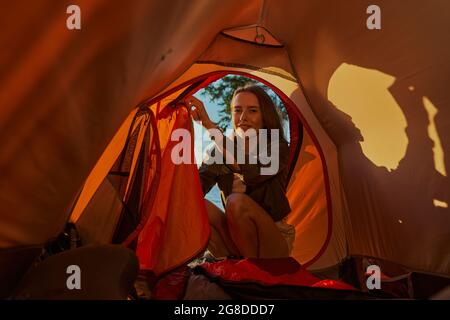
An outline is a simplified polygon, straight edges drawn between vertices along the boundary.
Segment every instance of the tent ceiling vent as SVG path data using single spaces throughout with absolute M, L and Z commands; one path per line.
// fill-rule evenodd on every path
M 254 43 L 260 45 L 268 46 L 283 47 L 283 43 L 282 45 L 266 28 L 259 25 L 253 24 L 255 25 L 250 25 L 233 28 L 223 30 L 222 33 L 233 38 L 244 41 Z

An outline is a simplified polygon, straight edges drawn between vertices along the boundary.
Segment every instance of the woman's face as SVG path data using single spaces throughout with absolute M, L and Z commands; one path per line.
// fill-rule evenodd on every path
M 251 128 L 255 129 L 257 132 L 264 127 L 263 119 L 258 99 L 256 95 L 250 92 L 239 92 L 234 98 L 231 104 L 232 118 L 233 125 L 235 129 L 241 128 L 244 132 Z

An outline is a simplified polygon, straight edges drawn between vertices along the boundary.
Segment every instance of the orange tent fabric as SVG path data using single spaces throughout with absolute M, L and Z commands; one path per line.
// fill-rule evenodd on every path
M 0 93 L 0 139 L 2 146 L 0 157 L 0 248 L 7 249 L 23 245 L 42 245 L 60 233 L 69 219 L 81 189 L 103 153 L 131 111 L 143 100 L 158 101 L 160 97 L 181 85 L 215 72 L 235 72 L 257 77 L 277 88 L 293 102 L 321 158 L 323 173 L 315 169 L 317 180 L 312 178 L 311 192 L 321 202 L 307 208 L 321 209 L 317 217 L 322 223 L 307 223 L 312 229 L 308 234 L 318 238 L 330 224 L 322 218 L 331 214 L 332 222 L 326 247 L 310 268 L 321 269 L 337 265 L 347 257 L 357 255 L 373 257 L 401 264 L 413 270 L 449 275 L 450 193 L 448 172 L 450 167 L 450 97 L 448 90 L 450 67 L 450 43 L 448 39 L 449 2 L 437 0 L 426 1 L 412 0 L 406 5 L 398 1 L 380 1 L 382 29 L 373 31 L 366 27 L 368 1 L 354 0 L 342 2 L 298 0 L 162 1 L 137 0 L 132 2 L 78 0 L 82 15 L 82 30 L 69 30 L 65 27 L 67 2 L 42 0 L 33 2 L 19 0 L 0 4 L 0 10 L 7 13 L 2 20 L 0 70 L 2 89 Z M 313 216 L 303 211 L 299 220 L 307 222 Z M 293 204 L 299 202 L 297 190 L 291 190 Z M 306 257 L 308 239 L 303 239 L 302 255 Z M 269 41 L 261 44 L 260 28 Z
M 189 115 L 185 107 L 172 112 L 163 119 L 159 118 L 157 113 L 160 132 L 162 154 L 161 163 L 162 173 L 159 186 L 156 191 L 155 204 L 151 209 L 148 220 L 139 236 L 136 252 L 142 269 L 152 270 L 155 274 L 160 274 L 193 257 L 206 247 L 210 232 L 208 220 L 196 164 L 193 158 L 190 164 L 175 165 L 171 159 L 173 148 L 179 143 L 170 139 L 173 130 L 180 129 L 188 129 L 192 134 L 192 124 Z

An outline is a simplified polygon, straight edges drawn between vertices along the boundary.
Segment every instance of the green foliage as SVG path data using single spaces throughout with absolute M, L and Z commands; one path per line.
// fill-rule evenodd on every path
M 238 88 L 247 84 L 255 84 L 259 85 L 265 89 L 274 101 L 277 107 L 283 120 L 287 120 L 287 113 L 282 102 L 279 98 L 270 88 L 259 82 L 247 77 L 236 75 L 227 75 L 221 79 L 210 84 L 206 87 L 202 93 L 203 96 L 208 96 L 211 102 L 216 103 L 220 108 L 218 126 L 224 129 L 231 126 L 231 101 L 234 91 Z

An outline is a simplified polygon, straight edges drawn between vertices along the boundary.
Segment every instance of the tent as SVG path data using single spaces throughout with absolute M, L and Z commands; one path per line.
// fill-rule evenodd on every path
M 11 13 L 3 18 L 1 71 L 2 87 L 0 94 L 1 179 L 0 247 L 5 251 L 22 247 L 41 246 L 57 236 L 69 221 L 76 223 L 82 236 L 93 243 L 121 243 L 135 248 L 141 267 L 161 274 L 183 263 L 203 250 L 209 233 L 195 165 L 172 165 L 168 158 L 173 146 L 170 136 L 174 128 L 192 129 L 186 110 L 175 104 L 181 95 L 190 93 L 227 74 L 240 74 L 255 78 L 269 86 L 279 95 L 288 108 L 291 127 L 291 172 L 287 195 L 293 209 L 288 221 L 296 225 L 297 236 L 292 257 L 312 271 L 320 272 L 341 264 L 350 257 L 400 266 L 409 271 L 448 278 L 450 274 L 450 246 L 449 183 L 450 135 L 449 95 L 446 86 L 450 78 L 450 46 L 445 39 L 450 12 L 446 1 L 411 1 L 408 6 L 392 1 L 380 1 L 381 29 L 371 29 L 367 26 L 369 1 L 351 0 L 344 3 L 333 1 L 151 1 L 77 1 L 81 12 L 81 30 L 69 30 L 66 26 L 68 2 L 39 0 L 25 5 L 22 1 L 1 4 L 2 11 Z M 142 214 L 127 221 L 121 219 L 125 204 L 135 196 L 139 199 L 137 210 Z M 123 198 L 107 197 L 118 189 Z M 1 277 L 9 278 L 11 269 L 5 268 Z M 22 264 L 24 269 L 29 259 L 19 259 Z

